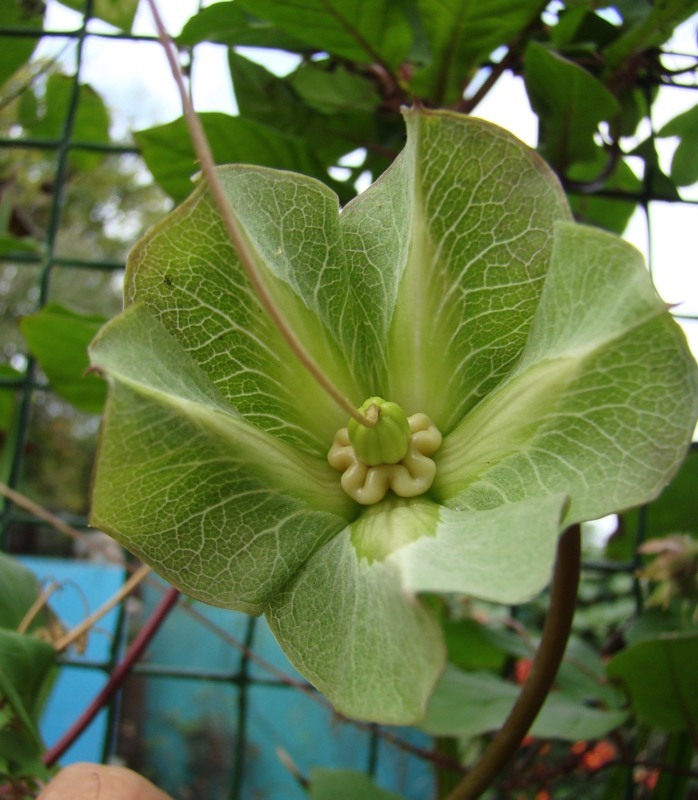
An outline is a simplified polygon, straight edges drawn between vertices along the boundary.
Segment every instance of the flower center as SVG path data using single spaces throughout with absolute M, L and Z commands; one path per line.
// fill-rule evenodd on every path
M 418 413 L 408 418 L 398 404 L 372 396 L 358 409 L 373 423 L 370 428 L 350 418 L 348 426 L 338 430 L 328 454 L 329 465 L 342 472 L 341 484 L 345 492 L 362 505 L 372 505 L 383 499 L 389 490 L 401 497 L 413 497 L 423 494 L 432 486 L 437 467 L 431 457 L 441 445 L 442 436 L 426 414 Z
M 370 397 L 359 409 L 373 425 L 368 427 L 351 418 L 348 424 L 348 436 L 358 458 L 366 465 L 375 466 L 382 464 L 395 464 L 402 460 L 408 451 L 410 432 L 408 419 L 401 407 L 393 402 L 386 401 L 379 397 Z

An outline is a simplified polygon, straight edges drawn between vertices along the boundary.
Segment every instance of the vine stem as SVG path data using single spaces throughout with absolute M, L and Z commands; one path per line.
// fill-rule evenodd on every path
M 568 528 L 560 538 L 551 588 L 549 607 L 537 653 L 530 674 L 505 722 L 481 758 L 445 800 L 476 800 L 490 786 L 519 747 L 534 721 L 551 689 L 566 648 L 575 609 L 580 572 L 581 527 L 577 524 Z
M 55 651 L 60 652 L 66 649 L 81 637 L 138 586 L 152 570 L 149 565 L 141 565 L 135 573 L 128 578 L 117 592 L 112 595 L 103 605 L 54 643 Z
M 180 592 L 172 587 L 163 597 L 151 616 L 130 645 L 123 659 L 112 672 L 106 684 L 90 704 L 54 746 L 48 749 L 43 756 L 43 763 L 49 767 L 56 763 L 118 691 L 134 665 L 141 657 L 146 648 L 157 632 L 171 610 L 177 603 Z
M 2 482 L 0 482 L 0 495 L 5 497 L 15 504 L 42 520 L 46 522 L 55 529 L 79 543 L 89 550 L 91 545 L 91 537 L 77 530 L 55 515 L 51 513 L 19 492 Z
M 177 86 L 188 131 L 204 177 L 218 209 L 231 241 L 236 250 L 246 274 L 263 307 L 299 361 L 334 401 L 351 417 L 365 427 L 373 427 L 375 423 L 360 412 L 329 378 L 304 347 L 284 317 L 264 283 L 255 263 L 255 258 L 233 209 L 218 178 L 212 153 L 205 133 L 188 94 L 175 46 L 163 23 L 155 0 L 147 0 L 175 82 Z

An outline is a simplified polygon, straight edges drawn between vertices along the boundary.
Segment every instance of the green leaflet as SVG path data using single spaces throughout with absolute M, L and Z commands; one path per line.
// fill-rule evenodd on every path
M 125 312 L 105 328 L 92 347 L 93 362 L 111 384 L 95 480 L 92 518 L 183 590 L 214 604 L 265 614 L 291 661 L 346 714 L 384 722 L 409 723 L 420 717 L 446 661 L 442 629 L 419 593 L 457 592 L 506 603 L 522 602 L 546 587 L 559 533 L 570 521 L 592 518 L 648 500 L 667 482 L 678 466 L 696 422 L 698 395 L 695 366 L 682 333 L 658 298 L 636 251 L 608 234 L 573 224 L 559 184 L 536 154 L 502 129 L 455 113 L 408 110 L 406 148 L 382 178 L 340 212 L 334 193 L 312 178 L 256 167 L 222 166 L 220 177 L 266 286 L 311 355 L 357 406 L 373 395 L 398 403 L 407 414 L 427 413 L 444 435 L 432 490 L 410 501 L 386 500 L 366 510 L 347 499 L 325 457 L 336 431 L 348 421 L 305 372 L 260 308 L 203 186 L 135 247 L 127 267 Z
M 357 770 L 337 769 L 315 767 L 310 770 L 310 785 L 309 790 L 311 800 L 356 800 L 357 796 L 364 800 L 402 800 L 402 796 L 379 787 L 369 776 Z
M 52 390 L 65 398 L 78 408 L 89 413 L 101 413 L 105 400 L 105 385 L 93 375 L 84 373 L 88 366 L 87 346 L 105 321 L 104 317 L 89 317 L 72 311 L 57 304 L 49 303 L 36 313 L 25 317 L 20 321 L 20 326 L 32 354 L 38 361 L 49 380 Z M 54 347 L 57 340 L 61 341 L 61 349 Z
M 698 698 L 696 672 L 694 668 L 698 654 L 698 634 L 693 630 L 680 633 L 665 633 L 636 643 L 614 656 L 608 666 L 608 673 L 611 678 L 620 682 L 627 691 L 634 712 L 640 720 L 663 731 L 695 730 L 698 719 Z
M 434 692 L 422 727 L 428 732 L 436 736 L 455 736 L 467 738 L 498 730 L 502 726 L 518 695 L 520 689 L 489 672 L 465 672 L 449 666 Z M 591 707 L 565 693 L 557 691 L 549 694 L 543 707 L 531 730 L 533 735 L 569 741 L 601 738 L 625 722 L 628 715 L 626 711 L 608 710 Z
M 400 7 L 389 0 L 374 0 L 370 5 L 360 0 L 296 0 L 292 3 L 279 3 L 274 0 L 239 0 L 238 5 L 250 13 L 279 26 L 285 33 L 297 38 L 315 50 L 361 62 L 386 64 L 392 67 L 400 64 L 406 56 L 412 39 L 412 33 Z
M 417 1 L 431 52 L 428 65 L 416 74 L 410 85 L 419 97 L 429 97 L 434 104 L 444 106 L 454 104 L 463 96 L 463 77 L 470 70 L 474 70 L 503 42 L 508 42 L 528 26 L 535 17 L 540 14 L 541 3 L 536 0 L 490 0 L 486 3 L 475 0 L 442 0 L 437 4 Z
M 540 117 L 541 149 L 546 158 L 562 174 L 566 173 L 572 163 L 589 161 L 594 158 L 597 147 L 593 138 L 600 121 L 611 121 L 620 111 L 620 105 L 612 93 L 588 71 L 548 49 L 544 45 L 534 42 L 527 47 L 524 63 L 526 87 L 531 105 Z

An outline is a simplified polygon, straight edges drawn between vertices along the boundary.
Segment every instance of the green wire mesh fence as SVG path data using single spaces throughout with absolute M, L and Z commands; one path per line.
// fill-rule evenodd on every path
M 18 327 L 19 319 L 60 303 L 92 316 L 92 324 L 119 311 L 120 282 L 128 244 L 168 209 L 169 202 L 152 184 L 127 131 L 121 144 L 110 137 L 109 120 L 83 76 L 88 59 L 118 43 L 131 43 L 130 58 L 139 61 L 138 48 L 158 48 L 154 36 L 125 34 L 93 23 L 93 4 L 88 1 L 76 28 L 50 30 L 0 21 L 0 47 L 16 48 L 19 41 L 31 52 L 38 40 L 53 40 L 51 55 L 29 63 L 13 77 L 2 108 L 21 102 L 24 127 L 1 117 L 2 181 L 0 204 L 0 234 L 10 234 L 0 241 L 0 303 L 2 307 L 3 365 L 0 375 L 0 410 L 3 420 L 0 482 L 34 498 L 34 508 L 6 498 L 0 516 L 0 548 L 9 553 L 72 557 L 90 555 L 90 540 L 99 535 L 87 529 L 89 473 L 97 435 L 99 398 L 76 407 L 59 395 L 26 346 Z M 182 601 L 167 624 L 175 635 L 153 642 L 147 658 L 136 663 L 124 690 L 111 703 L 101 759 L 123 758 L 181 797 L 223 797 L 292 796 L 315 763 L 357 769 L 377 777 L 382 784 L 413 798 L 430 796 L 432 764 L 454 761 L 420 731 L 399 731 L 343 721 L 284 662 L 262 622 Z M 640 564 L 636 548 L 647 535 L 652 507 L 621 520 L 629 528 L 614 560 L 602 550 L 586 559 L 585 572 L 589 597 L 619 597 L 625 604 L 614 613 L 637 614 L 642 608 L 644 591 L 635 574 Z M 578 198 L 596 197 L 617 203 L 637 202 L 646 226 L 650 269 L 657 228 L 653 217 L 683 209 L 694 217 L 698 202 L 665 190 L 647 168 L 639 192 L 588 186 L 569 189 Z M 138 603 L 124 603 L 100 660 L 63 656 L 62 667 L 111 673 L 124 654 L 125 641 L 158 604 L 165 587 L 155 580 L 144 585 Z M 666 80 L 675 90 L 693 94 L 697 88 L 694 55 L 687 54 L 689 67 Z M 41 514 L 48 509 L 82 535 L 78 544 L 55 531 Z M 677 310 L 676 316 L 695 332 L 698 313 Z M 525 607 L 515 612 L 523 624 L 533 619 L 538 612 Z M 630 797 L 634 786 L 630 769 L 622 792 Z M 189 717 L 182 709 L 196 705 L 199 713 Z M 145 717 L 158 718 L 160 727 L 156 731 Z M 185 748 L 173 765 L 171 750 Z M 68 338 L 60 346 L 73 347 Z

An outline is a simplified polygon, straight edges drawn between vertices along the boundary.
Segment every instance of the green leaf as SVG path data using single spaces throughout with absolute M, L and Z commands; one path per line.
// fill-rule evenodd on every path
M 0 552 L 0 629 L 16 630 L 40 593 L 40 586 L 34 574 L 15 559 L 8 555 Z
M 28 62 L 39 40 L 30 36 L 26 37 L 17 35 L 12 37 L 4 36 L 2 48 L 0 48 L 0 87 L 24 64 Z M 10 0 L 3 4 L 3 25 L 9 27 L 19 27 L 37 30 L 42 28 L 44 5 L 40 4 L 27 3 L 22 0 Z
M 26 712 L 26 717 L 36 724 L 47 690 L 47 686 L 53 678 L 55 666 L 56 654 L 52 644 L 27 634 L 21 634 L 3 628 L 0 632 L 0 676 L 2 680 L 2 689 L 10 697 L 9 685 L 13 686 L 13 694 L 18 700 L 14 711 L 21 716 Z
M 426 717 L 420 726 L 427 732 L 435 736 L 456 736 L 466 738 L 477 736 L 497 730 L 501 727 L 518 695 L 520 689 L 490 673 L 484 672 L 467 673 L 449 667 L 437 686 L 430 701 Z M 559 692 L 551 692 L 531 730 L 532 734 L 540 737 L 573 741 L 600 738 L 624 723 L 627 718 L 627 712 L 598 710 L 577 702 Z
M 572 209 L 578 222 L 595 225 L 617 234 L 622 234 L 637 205 L 635 200 L 625 200 L 615 196 L 607 197 L 596 193 L 599 187 L 596 179 L 607 170 L 609 155 L 601 148 L 596 148 L 596 156 L 594 160 L 575 164 L 568 170 L 567 177 L 571 180 L 586 184 L 590 183 L 589 192 L 570 193 L 568 197 Z M 622 158 L 615 166 L 611 175 L 603 181 L 603 190 L 618 191 L 632 195 L 638 195 L 642 188 L 642 182 Z
M 698 446 L 694 445 L 673 481 L 666 488 L 655 502 L 647 509 L 646 524 L 646 538 L 655 538 L 674 533 L 691 533 L 698 539 L 698 516 L 696 512 L 696 497 L 695 488 L 698 483 Z
M 370 777 L 363 773 L 354 770 L 340 769 L 332 769 L 316 767 L 310 770 L 310 784 L 309 795 L 312 800 L 358 800 L 401 800 L 401 795 L 379 788 Z
M 296 89 L 294 81 L 298 71 L 285 78 L 279 78 L 261 66 L 231 50 L 229 54 L 230 69 L 241 117 L 275 129 L 283 134 L 306 139 L 313 142 L 313 153 L 326 169 L 335 164 L 340 157 L 357 148 L 357 142 L 376 139 L 378 135 L 373 113 L 350 111 L 342 95 L 338 95 L 336 113 L 323 114 L 305 102 Z M 346 197 L 340 184 L 333 185 L 342 200 L 350 200 L 355 194 L 352 188 Z M 364 85 L 364 93 L 370 90 L 364 78 L 356 78 Z M 349 74 L 340 68 L 340 74 Z M 340 113 L 342 102 L 346 106 Z M 374 96 L 371 102 L 378 102 Z M 334 80 L 334 72 L 329 81 Z
M 228 58 L 235 95 L 241 117 L 285 132 L 292 136 L 302 135 L 315 113 L 302 102 L 288 80 L 277 76 L 262 66 L 231 49 Z
M 48 78 L 43 113 L 35 125 L 29 127 L 32 136 L 53 140 L 60 140 L 70 132 L 72 142 L 109 143 L 109 113 L 99 94 L 87 84 L 76 85 L 76 77 L 57 74 L 53 74 Z M 72 168 L 82 170 L 93 169 L 104 157 L 103 153 L 73 148 L 70 153 L 69 162 Z M 77 104 L 74 116 L 70 113 L 76 89 L 78 93 Z M 72 130 L 68 130 L 67 125 L 72 125 Z
M 667 732 L 684 730 L 695 731 L 698 726 L 698 675 L 693 667 L 698 663 L 698 632 L 694 631 L 689 633 L 661 635 L 654 639 L 643 640 L 614 656 L 608 665 L 608 676 L 623 683 L 629 693 L 633 710 L 641 720 L 651 726 Z
M 5 364 L 0 364 L 0 379 L 7 379 L 8 383 L 0 384 L 0 431 L 6 431 L 13 423 L 17 397 L 17 391 L 13 383 L 18 387 L 21 384 L 22 374 L 10 366 Z
M 659 46 L 669 39 L 675 28 L 698 10 L 698 0 L 657 0 L 644 7 L 645 14 L 634 14 L 630 17 L 626 16 L 632 23 L 625 33 L 614 42 L 603 52 L 606 61 L 605 76 L 611 75 L 617 70 L 622 69 L 624 64 L 630 63 L 637 54 Z
M 442 624 L 448 653 L 448 661 L 462 670 L 485 670 L 500 671 L 504 668 L 506 660 L 506 653 L 494 644 L 487 635 L 487 627 L 471 618 L 452 620 L 444 620 Z
M 583 4 L 577 7 L 561 9 L 558 15 L 558 22 L 551 30 L 551 41 L 559 51 L 594 51 L 614 40 L 619 34 L 618 27 L 589 9 L 588 4 Z M 631 1 L 637 4 L 637 0 Z
M 573 634 L 568 641 L 564 659 L 555 678 L 555 686 L 570 700 L 596 707 L 601 706 L 608 710 L 618 710 L 624 707 L 624 697 L 607 679 L 605 663 L 597 649 Z
M 40 713 L 56 672 L 55 663 L 55 651 L 50 644 L 32 636 L 7 630 L 0 630 L 0 700 L 5 718 L 9 717 L 9 724 L 5 727 L 0 720 L 0 765 L 4 765 L 15 779 L 47 779 L 48 775 L 40 757 L 44 749 L 38 730 L 38 722 Z
M 670 175 L 675 184 L 679 186 L 688 186 L 698 181 L 698 104 L 668 122 L 656 135 L 660 137 L 679 136 L 680 140 L 672 159 Z
M 692 621 L 678 603 L 674 602 L 666 608 L 660 608 L 655 606 L 644 609 L 642 614 L 634 619 L 628 626 L 624 632 L 624 639 L 628 646 L 633 646 L 639 642 L 648 639 L 656 639 L 659 635 L 689 632 L 693 629 Z
M 645 539 L 661 537 L 677 533 L 689 533 L 698 539 L 698 514 L 696 508 L 696 495 L 695 488 L 698 483 L 698 445 L 693 445 L 684 462 L 671 482 L 653 502 L 643 512 L 643 535 Z M 637 534 L 640 517 L 639 510 L 631 510 L 622 515 L 619 530 L 609 541 L 607 548 L 607 558 L 628 561 L 632 559 L 637 542 Z
M 651 0 L 616 0 L 616 6 L 621 15 L 626 26 L 633 25 L 642 20 L 649 12 L 653 4 Z
M 271 22 L 288 34 L 304 42 L 311 49 L 362 63 L 379 63 L 393 68 L 399 66 L 407 55 L 411 42 L 411 32 L 399 4 L 386 0 L 376 0 L 368 5 L 362 0 L 296 0 L 280 3 L 275 0 L 236 0 L 237 4 L 248 12 Z
M 187 21 L 177 39 L 178 46 L 189 47 L 203 41 L 207 41 L 235 46 L 248 46 L 278 49 L 294 52 L 300 52 L 307 49 L 307 45 L 299 39 L 290 35 L 280 27 L 243 9 L 239 3 L 228 0 L 205 7 Z
M 199 115 L 217 163 L 240 162 L 296 171 L 311 175 L 327 174 L 314 155 L 311 144 L 301 139 L 279 133 L 272 128 L 238 117 L 234 117 L 216 112 L 208 112 Z M 137 132 L 135 137 L 147 166 L 160 186 L 174 199 L 179 202 L 186 198 L 192 191 L 192 176 L 198 171 L 195 154 L 188 135 L 184 119 L 180 118 L 171 123 Z
M 138 0 L 94 0 L 91 6 L 91 15 L 100 19 L 126 32 L 130 31 L 138 5 Z M 85 10 L 84 0 L 58 0 L 64 5 L 81 13 Z
M 578 161 L 586 161 L 595 158 L 596 147 L 593 137 L 600 122 L 611 120 L 620 110 L 619 103 L 603 84 L 581 67 L 553 52 L 541 44 L 531 42 L 526 51 L 524 69 L 526 87 L 532 108 L 540 116 L 540 151 L 559 173 L 565 173 L 570 165 Z
M 657 496 L 676 471 L 689 445 L 693 424 L 674 426 L 675 419 L 694 420 L 698 411 L 698 375 L 684 336 L 653 289 L 641 256 L 632 246 L 602 231 L 559 222 L 545 287 L 522 358 L 503 383 L 448 437 L 437 456 L 439 471 L 433 488 L 457 507 L 486 508 L 546 493 L 567 492 L 572 499 L 565 523 L 600 517 Z
M 542 4 L 536 0 L 490 0 L 486 3 L 475 0 L 443 0 L 437 3 L 426 0 L 418 0 L 418 6 L 431 51 L 430 63 L 424 70 L 418 71 L 410 83 L 411 88 L 421 99 L 428 99 L 434 106 L 447 106 L 456 103 L 461 97 L 472 70 L 478 67 L 497 48 L 506 44 L 528 26 L 530 22 L 540 14 Z
M 15 253 L 37 253 L 41 251 L 41 244 L 32 239 L 22 239 L 12 236 L 0 235 L 0 255 L 6 256 Z
M 307 105 L 322 114 L 344 113 L 354 111 L 372 112 L 380 101 L 375 84 L 366 77 L 350 71 L 341 65 L 335 65 L 330 62 L 311 61 L 303 64 L 290 76 L 289 83 Z
M 677 200 L 681 199 L 674 182 L 666 176 L 660 167 L 655 138 L 650 136 L 638 145 L 628 155 L 638 156 L 644 160 L 644 183 L 649 186 L 649 190 L 655 195 L 664 199 Z
M 0 773 L 4 777 L 10 777 L 16 780 L 28 781 L 30 786 L 37 778 L 48 780 L 49 774 L 41 759 L 44 748 L 36 725 L 27 712 L 14 686 L 0 668 L 0 700 L 3 704 L 4 717 L 7 722 L 6 726 L 0 725 Z
M 104 405 L 107 387 L 95 375 L 85 374 L 89 366 L 87 347 L 105 321 L 102 317 L 80 315 L 57 304 L 47 304 L 40 311 L 21 320 L 20 326 L 31 353 L 37 360 L 49 380 L 51 388 L 78 408 L 89 413 L 100 413 Z M 55 346 L 60 341 L 60 347 Z

